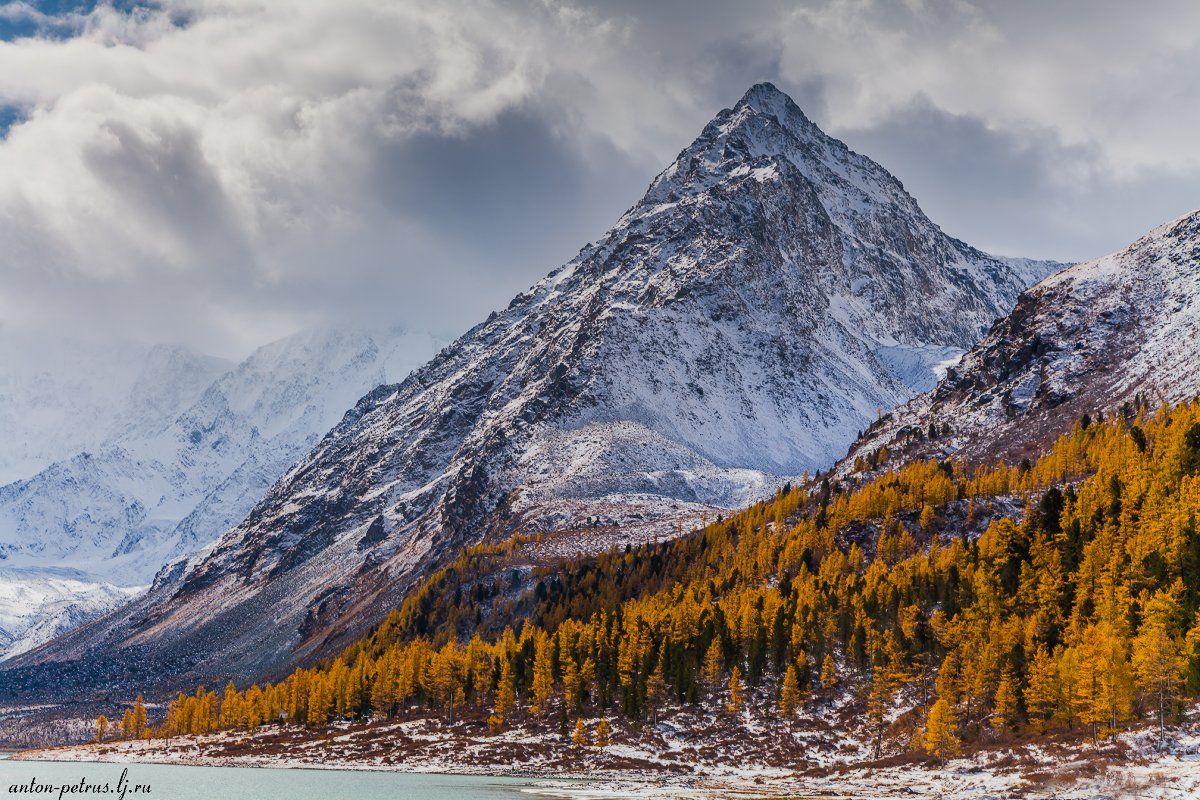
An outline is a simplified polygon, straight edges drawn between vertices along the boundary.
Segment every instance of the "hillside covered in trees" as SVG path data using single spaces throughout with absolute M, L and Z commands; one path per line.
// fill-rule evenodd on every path
M 1200 402 L 1157 409 L 1130 406 L 1111 418 L 1082 419 L 1036 461 L 969 469 L 953 462 L 918 462 L 891 470 L 886 451 L 872 454 L 859 478 L 837 483 L 816 479 L 682 537 L 593 557 L 533 566 L 538 538 L 523 537 L 473 548 L 435 574 L 375 631 L 332 661 L 297 671 L 274 683 L 179 694 L 155 725 L 133 725 L 142 737 L 167 737 L 294 722 L 318 730 L 338 720 L 384 719 L 419 711 L 446 724 L 473 715 L 496 734 L 517 723 L 604 745 L 611 738 L 610 718 L 628 728 L 651 723 L 668 708 L 692 708 L 742 719 L 794 716 L 835 696 L 851 703 L 877 757 L 887 750 L 920 749 L 939 760 L 976 744 L 1069 731 L 1094 743 L 1140 720 L 1152 720 L 1165 737 L 1189 700 L 1200 696 Z M 902 713 L 914 723 L 901 741 L 887 731 Z

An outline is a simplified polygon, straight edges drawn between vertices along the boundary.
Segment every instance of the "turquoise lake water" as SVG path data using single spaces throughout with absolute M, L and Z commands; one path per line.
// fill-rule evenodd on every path
M 317 770 L 203 767 L 164 765 L 28 762 L 0 758 L 0 800 L 20 798 L 122 800 L 117 788 L 123 771 L 128 769 L 125 800 L 239 800 L 246 797 L 256 800 L 507 800 L 552 795 L 557 784 L 541 780 L 514 778 Z M 23 791 L 32 783 L 38 792 Z

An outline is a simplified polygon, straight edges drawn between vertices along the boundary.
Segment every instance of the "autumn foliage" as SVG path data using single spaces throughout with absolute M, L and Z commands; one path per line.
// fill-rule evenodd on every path
M 333 721 L 391 717 L 402 709 L 422 706 L 452 725 L 469 708 L 500 731 L 518 717 L 528 724 L 568 728 L 563 720 L 620 715 L 633 722 L 651 719 L 665 706 L 695 704 L 736 713 L 745 705 L 770 701 L 789 719 L 815 698 L 840 690 L 858 693 L 878 747 L 895 697 L 918 698 L 923 728 L 918 744 L 940 759 L 956 753 L 962 743 L 1020 732 L 1082 729 L 1096 741 L 1138 718 L 1153 718 L 1166 731 L 1186 698 L 1200 696 L 1200 403 L 1149 411 L 1143 407 L 1078 424 L 1035 462 L 973 469 L 957 463 L 921 462 L 858 483 L 815 480 L 675 540 L 558 563 L 525 575 L 512 568 L 529 538 L 472 548 L 434 575 L 367 637 L 330 662 L 296 671 L 278 683 L 177 695 L 154 736 L 196 733 L 290 722 L 319 728 Z M 606 720 L 594 732 L 597 745 L 612 735 Z M 582 746 L 587 729 L 576 721 L 573 741 Z

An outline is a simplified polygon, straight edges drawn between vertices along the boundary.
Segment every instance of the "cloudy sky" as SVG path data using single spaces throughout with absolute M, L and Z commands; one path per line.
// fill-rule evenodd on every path
M 1200 5 L 1193 2 L 967 2 L 951 0 L 776 2 L 459 2 L 455 0 L 166 0 L 160 3 L 0 2 L 0 333 L 179 342 L 228 356 L 310 324 L 399 322 L 445 335 L 458 333 L 600 235 L 707 121 L 757 80 L 774 80 L 823 128 L 890 168 L 947 231 L 992 252 L 1074 260 L 1101 254 L 1200 204 Z

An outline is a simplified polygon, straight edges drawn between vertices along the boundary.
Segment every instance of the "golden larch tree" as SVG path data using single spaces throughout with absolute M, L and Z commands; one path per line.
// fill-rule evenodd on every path
M 998 733 L 1002 733 L 1015 727 L 1018 721 L 1019 708 L 1016 682 L 1012 674 L 1006 670 L 1001 677 L 996 689 L 991 720 L 991 727 Z
M 575 748 L 581 749 L 587 745 L 588 740 L 586 727 L 582 719 L 576 721 L 572 737 L 572 743 Z
M 828 690 L 836 686 L 839 679 L 837 665 L 831 653 L 827 652 L 823 660 L 822 665 L 820 679 L 822 688 Z
M 1148 695 L 1156 708 L 1160 731 L 1160 746 L 1165 744 L 1165 722 L 1168 710 L 1174 702 L 1181 675 L 1186 665 L 1182 642 L 1171 634 L 1169 628 L 1170 620 L 1179 614 L 1179 605 L 1173 593 L 1163 592 L 1155 596 L 1147 605 L 1144 622 L 1132 645 L 1132 661 L 1137 687 L 1143 694 Z
M 714 636 L 705 654 L 702 676 L 709 687 L 716 689 L 720 684 L 723 672 L 723 655 L 720 643 L 719 637 Z
M 799 706 L 801 701 L 801 695 L 798 675 L 796 667 L 793 663 L 786 671 L 780 692 L 779 705 L 780 715 L 786 719 L 791 717 Z
M 543 634 L 536 638 L 536 649 L 533 667 L 533 674 L 531 692 L 530 712 L 536 715 L 542 712 L 553 692 L 554 687 L 553 656 L 551 641 L 550 637 Z
M 743 690 L 741 678 L 741 670 L 736 664 L 731 670 L 728 686 L 728 692 L 729 698 L 725 709 L 731 714 L 736 714 L 741 710 L 743 702 Z
M 1024 692 L 1024 699 L 1030 724 L 1037 733 L 1043 733 L 1051 719 L 1058 710 L 1060 703 L 1060 693 L 1056 666 L 1046 647 L 1042 646 L 1037 651 L 1028 671 L 1028 684 Z
M 926 725 L 924 736 L 924 747 L 926 751 L 940 761 L 957 754 L 959 747 L 959 741 L 956 732 L 956 720 L 953 708 L 946 698 L 939 697 L 930 710 Z
M 611 742 L 611 727 L 606 718 L 602 717 L 595 726 L 595 746 L 602 749 L 608 746 Z

